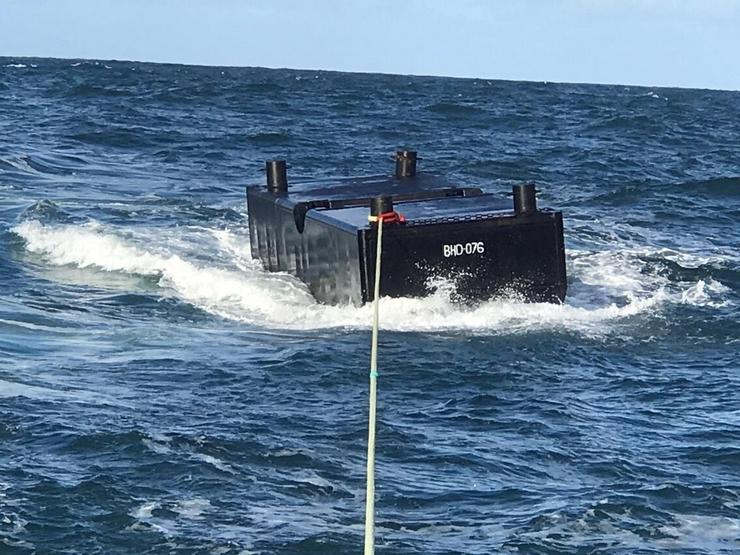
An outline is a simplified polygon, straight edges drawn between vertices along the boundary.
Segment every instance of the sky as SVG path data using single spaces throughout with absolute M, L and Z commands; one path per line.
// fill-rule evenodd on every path
M 111 59 L 210 65 L 280 67 L 538 81 L 609 83 L 740 90 L 740 0 L 402 0 L 153 0 L 0 0 L 0 56 Z

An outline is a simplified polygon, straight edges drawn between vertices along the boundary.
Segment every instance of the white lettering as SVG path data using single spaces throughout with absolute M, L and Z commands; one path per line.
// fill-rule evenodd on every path
M 463 244 L 462 243 L 452 244 L 443 244 L 443 256 L 446 258 L 460 256 L 464 254 L 468 255 L 479 254 L 483 254 L 485 251 L 485 247 L 483 241 L 479 241 L 475 242 L 471 242 Z

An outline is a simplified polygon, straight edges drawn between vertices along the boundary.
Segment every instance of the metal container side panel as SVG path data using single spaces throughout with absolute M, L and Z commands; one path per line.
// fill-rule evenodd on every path
M 361 284 L 359 247 L 357 233 L 334 226 L 327 222 L 313 218 L 309 212 L 302 237 L 302 250 L 304 254 L 301 277 L 318 301 L 329 304 L 348 304 L 361 305 L 363 301 Z
M 252 256 L 261 260 L 266 270 L 288 272 L 302 280 L 320 302 L 331 304 L 363 304 L 357 232 L 339 224 L 333 225 L 332 219 L 318 213 L 308 213 L 303 234 L 298 232 L 290 203 L 284 202 L 262 191 L 248 189 L 248 211 Z
M 284 207 L 275 205 L 275 214 L 277 235 L 276 239 L 277 265 L 279 271 L 287 272 L 297 276 L 296 248 L 298 248 L 301 242 L 300 237 L 296 229 L 292 211 Z
M 248 207 L 248 216 L 249 222 L 251 251 L 253 258 L 261 260 L 266 269 L 271 269 L 271 252 L 272 239 L 270 231 L 273 218 L 274 203 L 264 197 L 250 188 L 247 189 Z
M 250 239 L 252 256 L 260 260 L 268 271 L 284 271 L 286 257 L 284 235 L 284 211 L 277 206 L 273 198 L 260 191 L 247 188 Z
M 566 257 L 565 250 L 564 231 L 562 213 L 558 212 L 555 215 L 555 219 L 557 243 L 557 251 L 556 255 L 557 261 L 558 286 L 557 295 L 561 303 L 565 300 L 567 289 Z
M 398 226 L 385 228 L 382 261 L 381 295 L 394 297 L 430 295 L 441 280 L 453 284 L 457 300 L 477 300 L 512 294 L 520 295 L 527 300 L 555 302 L 564 300 L 566 288 L 565 266 L 561 214 L 554 213 L 530 218 L 501 218 L 463 222 L 445 222 L 414 226 Z M 363 233 L 365 245 L 363 251 L 364 300 L 368 300 L 374 281 L 374 259 L 376 235 L 373 229 Z
M 257 205 L 259 201 L 253 196 L 252 187 L 248 187 L 246 191 L 247 201 L 247 208 L 250 244 L 250 250 L 252 258 L 256 260 L 260 259 L 261 255 L 259 246 L 261 238 L 260 237 L 260 211 Z

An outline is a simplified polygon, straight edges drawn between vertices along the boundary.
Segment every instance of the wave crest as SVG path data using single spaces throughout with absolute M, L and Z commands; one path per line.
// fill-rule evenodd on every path
M 156 277 L 159 287 L 173 291 L 180 299 L 215 315 L 260 326 L 307 330 L 342 327 L 367 328 L 370 321 L 370 307 L 319 305 L 302 282 L 286 274 L 265 272 L 251 257 L 248 238 L 243 230 L 189 229 L 187 238 L 157 237 L 151 230 L 139 236 L 130 231 L 125 238 L 97 223 L 45 225 L 32 219 L 18 225 L 12 230 L 26 241 L 26 250 L 43 256 L 47 263 Z M 443 283 L 432 296 L 425 298 L 382 298 L 381 303 L 383 329 L 400 331 L 471 331 L 477 333 L 503 333 L 550 330 L 600 335 L 619 322 L 638 315 L 653 316 L 667 303 L 716 307 L 726 303 L 727 288 L 717 281 L 709 280 L 675 286 L 664 277 L 648 273 L 640 264 L 641 253 L 617 251 L 592 253 L 576 252 L 570 258 L 571 292 L 566 304 L 524 303 L 511 299 L 495 299 L 471 308 L 450 302 L 451 292 Z M 213 253 L 211 260 L 199 256 L 203 252 Z

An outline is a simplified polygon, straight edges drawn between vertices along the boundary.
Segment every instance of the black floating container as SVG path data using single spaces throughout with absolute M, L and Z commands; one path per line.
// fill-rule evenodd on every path
M 396 163 L 395 170 L 395 178 L 406 178 L 415 176 L 417 172 L 417 152 L 410 150 L 397 150 L 395 159 Z
M 269 160 L 265 162 L 266 170 L 267 190 L 273 193 L 285 193 L 288 189 L 286 161 L 284 160 Z
M 526 183 L 513 185 L 513 190 L 514 210 L 516 215 L 529 215 L 537 213 L 536 191 L 534 183 Z
M 453 284 L 452 299 L 473 303 L 499 296 L 514 296 L 519 299 L 538 302 L 563 302 L 567 288 L 562 213 L 548 208 L 537 208 L 534 184 L 517 185 L 513 189 L 514 206 L 499 194 L 487 193 L 476 187 L 453 184 L 443 177 L 422 172 L 415 174 L 416 152 L 404 150 L 396 157 L 396 175 L 306 180 L 287 191 L 284 161 L 268 162 L 267 185 L 247 187 L 249 229 L 252 255 L 270 271 L 291 273 L 301 279 L 320 302 L 330 304 L 362 304 L 372 299 L 378 229 L 367 215 L 396 214 L 383 224 L 383 258 L 380 294 L 387 297 L 419 297 L 433 294 L 440 282 Z

